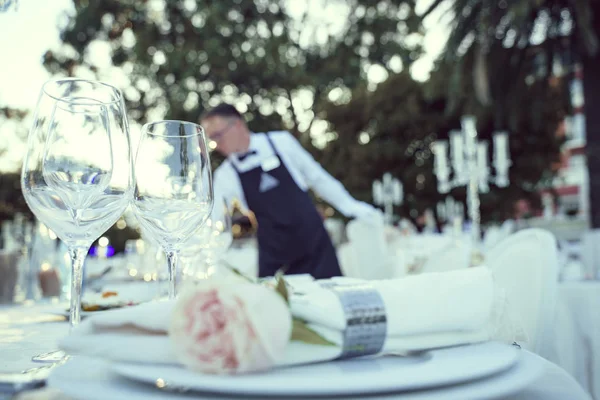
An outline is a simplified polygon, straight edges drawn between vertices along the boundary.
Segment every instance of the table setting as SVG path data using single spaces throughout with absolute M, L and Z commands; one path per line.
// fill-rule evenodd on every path
M 164 299 L 87 316 L 69 335 L 66 322 L 51 322 L 56 330 L 44 328 L 44 336 L 54 336 L 56 347 L 69 353 L 69 357 L 41 373 L 47 389 L 22 393 L 41 399 L 51 398 L 52 393 L 60 393 L 59 398 L 77 399 L 196 398 L 332 398 L 410 398 L 423 399 L 446 398 L 523 398 L 529 387 L 542 380 L 547 388 L 549 372 L 562 371 L 550 363 L 512 343 L 514 332 L 508 332 L 502 290 L 495 287 L 489 269 L 479 268 L 374 282 L 345 278 L 317 282 L 307 277 L 288 277 L 283 285 L 275 279 L 256 282 L 233 274 L 228 277 L 183 284 L 177 300 Z M 345 308 L 339 296 L 372 296 L 372 302 L 360 302 L 358 308 Z M 366 332 L 356 332 L 356 314 L 373 326 Z M 46 310 L 38 308 L 37 320 L 52 321 Z M 440 292 L 440 296 L 427 296 L 423 289 L 434 287 Z M 376 298 L 386 313 L 372 306 Z M 214 309 L 204 313 L 198 311 L 206 307 Z M 382 336 L 381 324 L 386 326 Z
M 41 89 L 21 174 L 22 192 L 35 217 L 59 238 L 68 256 L 67 291 L 61 285 L 42 301 L 25 300 L 15 305 L 10 290 L 1 289 L 10 304 L 0 307 L 0 353 L 5 356 L 0 373 L 0 393 L 19 398 L 125 399 L 182 398 L 380 398 L 448 399 L 555 398 L 567 392 L 572 399 L 588 399 L 576 382 L 559 368 L 518 345 L 527 340 L 510 311 L 510 301 L 485 264 L 464 269 L 371 280 L 342 277 L 317 280 L 305 275 L 284 275 L 285 267 L 273 277 L 258 280 L 240 273 L 250 261 L 238 256 L 239 267 L 229 264 L 223 254 L 231 244 L 231 221 L 227 216 L 228 205 L 214 193 L 208 141 L 202 127 L 192 122 L 167 120 L 149 122 L 141 128 L 141 138 L 136 144 L 131 137 L 122 92 L 108 83 L 68 78 L 49 81 Z M 166 271 L 150 272 L 138 256 L 110 266 L 94 266 L 88 255 L 94 242 L 130 209 L 156 254 L 164 253 Z M 1 275 L 13 281 L 13 271 L 3 257 Z M 32 263 L 23 267 L 27 276 L 34 277 Z M 560 382 L 562 389 L 557 391 L 549 382 Z M 142 270 L 143 279 L 132 279 Z

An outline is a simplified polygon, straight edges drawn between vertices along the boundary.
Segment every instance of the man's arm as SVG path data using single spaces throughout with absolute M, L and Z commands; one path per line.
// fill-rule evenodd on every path
M 288 132 L 279 132 L 281 142 L 287 148 L 290 160 L 300 172 L 306 181 L 307 185 L 317 193 L 322 198 L 334 207 L 341 213 L 348 217 L 354 217 L 361 218 L 375 214 L 378 210 L 370 204 L 356 200 L 350 194 L 339 181 L 329 174 L 295 138 Z

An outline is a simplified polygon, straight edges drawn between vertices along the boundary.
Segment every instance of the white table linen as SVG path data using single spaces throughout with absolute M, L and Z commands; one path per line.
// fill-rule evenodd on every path
M 557 303 L 558 307 L 554 327 L 552 345 L 548 352 L 540 355 L 559 365 L 574 377 L 592 396 L 596 400 L 600 400 L 600 281 L 581 281 L 559 283 Z
M 387 334 L 382 352 L 397 353 L 485 341 L 494 338 L 500 332 L 499 325 L 504 323 L 505 302 L 502 291 L 494 288 L 491 272 L 485 267 L 439 274 L 427 274 L 395 280 L 368 281 L 380 295 L 387 311 Z M 177 363 L 170 339 L 167 334 L 173 308 L 173 302 L 158 302 L 96 315 L 86 320 L 67 338 L 60 343 L 61 347 L 69 352 L 120 361 L 166 363 Z M 342 353 L 343 331 L 346 327 L 346 317 L 340 301 L 333 291 L 323 288 L 315 281 L 307 281 L 294 287 L 303 294 L 291 296 L 290 302 L 293 315 L 308 322 L 309 326 L 337 346 L 313 346 L 291 341 L 278 365 L 292 365 L 334 359 Z M 333 279 L 343 286 L 347 279 Z M 513 338 L 505 338 L 512 343 Z
M 0 308 L 0 363 L 3 372 L 19 372 L 27 368 L 36 367 L 40 365 L 30 361 L 31 356 L 42 352 L 54 350 L 59 339 L 68 333 L 68 324 L 64 322 L 55 322 L 58 317 L 43 313 L 56 307 L 54 306 L 21 307 L 14 306 Z M 544 368 L 544 373 L 539 379 L 518 393 L 499 400 L 586 400 L 590 399 L 576 382 L 563 370 L 557 366 L 530 353 L 526 353 Z M 18 400 L 72 400 L 56 390 L 51 388 L 24 393 L 17 397 Z M 376 396 L 377 400 L 407 398 L 401 395 Z M 214 396 L 200 396 L 197 398 L 212 399 L 224 399 L 228 397 Z M 451 389 L 456 399 L 461 398 L 457 388 Z M 448 400 L 448 396 L 440 396 L 440 399 Z M 130 397 L 125 397 L 129 400 L 135 400 Z

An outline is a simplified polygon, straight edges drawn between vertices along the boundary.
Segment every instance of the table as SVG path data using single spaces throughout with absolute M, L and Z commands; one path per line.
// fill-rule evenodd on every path
M 63 317 L 49 314 L 50 311 L 64 309 L 64 305 L 51 305 L 46 305 L 26 307 L 0 307 L 0 372 L 6 373 L 11 372 L 15 373 L 39 365 L 30 361 L 30 356 L 55 349 L 57 339 L 68 333 L 68 325 Z M 565 400 L 589 400 L 590 398 L 571 376 L 557 366 L 529 352 L 528 355 L 543 368 L 544 373 L 539 379 L 518 394 L 502 400 Z M 55 400 L 59 399 L 68 400 L 52 389 L 43 390 L 26 393 L 19 395 L 18 400 Z M 389 400 L 395 396 L 376 397 Z
M 555 327 L 553 335 L 552 347 L 548 349 L 548 353 L 541 355 L 559 365 L 576 379 L 592 396 L 596 400 L 600 400 L 600 281 L 580 281 L 578 282 L 563 282 L 559 284 L 558 291 Z
M 41 366 L 29 359 L 34 355 L 56 350 L 56 339 L 68 334 L 68 324 L 65 317 L 49 313 L 56 310 L 69 308 L 66 304 L 48 304 L 20 307 L 0 306 L 0 373 L 13 373 Z

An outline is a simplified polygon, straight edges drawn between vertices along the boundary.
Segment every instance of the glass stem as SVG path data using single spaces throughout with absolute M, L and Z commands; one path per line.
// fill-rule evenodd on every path
M 75 247 L 69 247 L 68 252 L 71 259 L 71 287 L 70 310 L 70 327 L 71 329 L 79 324 L 81 317 L 81 300 L 82 292 L 83 268 L 86 257 L 89 250 L 89 246 L 79 246 Z
M 169 280 L 169 299 L 174 299 L 177 293 L 176 288 L 177 290 L 177 271 L 178 255 L 176 251 L 167 251 L 166 254 L 168 266 Z

